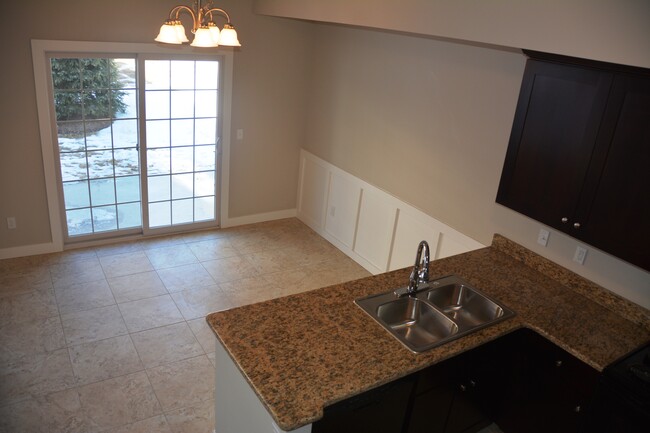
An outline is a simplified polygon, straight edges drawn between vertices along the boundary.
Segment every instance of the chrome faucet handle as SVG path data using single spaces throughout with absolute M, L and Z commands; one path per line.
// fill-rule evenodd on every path
M 413 293 L 417 290 L 420 279 L 419 272 L 416 266 L 411 272 L 409 278 L 408 292 Z

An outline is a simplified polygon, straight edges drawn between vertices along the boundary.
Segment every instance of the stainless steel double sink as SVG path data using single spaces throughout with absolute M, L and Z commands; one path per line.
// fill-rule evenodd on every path
M 511 310 L 472 287 L 460 278 L 452 275 L 419 284 L 417 292 L 410 295 L 402 288 L 392 291 L 355 300 L 354 302 L 410 350 L 414 352 L 421 352 L 425 351 L 506 319 L 516 314 Z

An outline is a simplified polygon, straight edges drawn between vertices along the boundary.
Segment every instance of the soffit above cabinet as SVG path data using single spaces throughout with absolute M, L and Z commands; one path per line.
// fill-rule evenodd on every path
M 540 0 L 536 1 L 506 0 L 491 2 L 474 0 L 254 0 L 253 12 L 258 14 L 403 32 L 411 34 L 513 48 L 523 48 L 635 66 L 650 67 L 650 2 L 637 0 L 618 0 L 614 9 L 609 1 L 579 0 Z

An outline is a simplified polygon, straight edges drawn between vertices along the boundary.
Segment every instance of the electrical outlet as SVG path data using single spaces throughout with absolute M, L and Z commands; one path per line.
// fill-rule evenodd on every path
M 334 206 L 330 206 L 330 211 L 329 213 L 331 218 L 334 218 L 335 216 L 336 207 Z
M 237 129 L 236 132 L 236 138 L 238 141 L 242 141 L 244 137 L 244 133 L 243 129 Z
M 11 230 L 16 229 L 16 221 L 15 217 L 8 217 L 7 220 L 7 228 Z
M 537 243 L 545 247 L 547 246 L 550 234 L 548 230 L 541 228 L 538 235 Z
M 587 254 L 587 249 L 581 246 L 577 246 L 573 259 L 573 260 L 581 265 L 583 265 Z

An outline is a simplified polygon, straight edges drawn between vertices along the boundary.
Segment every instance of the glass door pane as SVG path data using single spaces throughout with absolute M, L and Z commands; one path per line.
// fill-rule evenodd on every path
M 218 102 L 219 62 L 204 60 L 145 60 L 145 108 L 146 154 L 149 228 L 156 228 L 216 220 L 216 155 L 218 139 Z
M 57 132 L 59 163 L 65 209 L 67 239 L 103 233 L 137 229 L 141 227 L 140 176 L 139 160 L 136 73 L 136 59 L 104 58 L 51 58 L 51 65 Z

